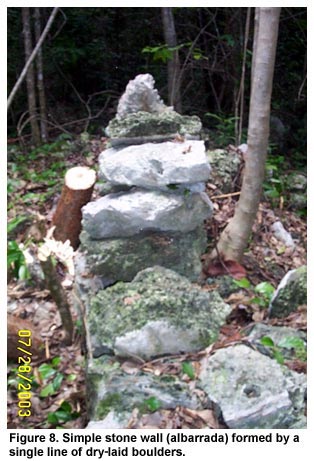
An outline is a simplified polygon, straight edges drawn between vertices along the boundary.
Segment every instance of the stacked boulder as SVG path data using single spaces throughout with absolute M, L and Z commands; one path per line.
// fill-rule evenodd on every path
M 207 242 L 203 222 L 212 214 L 212 205 L 205 192 L 205 184 L 209 178 L 210 168 L 206 155 L 204 143 L 198 139 L 201 128 L 201 123 L 198 117 L 182 116 L 163 104 L 154 85 L 154 81 L 150 74 L 138 76 L 128 84 L 125 94 L 121 98 L 118 108 L 117 116 L 109 124 L 107 132 L 110 137 L 111 146 L 100 155 L 100 179 L 105 180 L 103 196 L 95 201 L 88 204 L 81 210 L 83 215 L 80 251 L 76 259 L 77 286 L 84 292 L 84 285 L 93 283 L 95 290 L 109 286 L 118 281 L 131 281 L 140 270 L 156 265 L 171 269 L 193 281 L 197 280 L 201 272 L 201 254 L 205 251 Z M 88 280 L 83 276 L 88 272 Z

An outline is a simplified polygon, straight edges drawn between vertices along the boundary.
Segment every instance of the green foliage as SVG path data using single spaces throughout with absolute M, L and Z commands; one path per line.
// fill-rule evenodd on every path
M 250 289 L 251 288 L 251 284 L 247 278 L 243 278 L 239 280 L 237 280 L 233 279 L 233 283 L 240 288 Z
M 271 350 L 274 358 L 280 365 L 284 364 L 284 357 L 280 351 L 279 347 L 275 345 L 275 344 L 271 338 L 267 336 L 265 336 L 260 339 L 260 343 Z
M 55 427 L 59 426 L 65 423 L 73 420 L 79 417 L 79 413 L 73 410 L 71 405 L 68 401 L 64 401 L 55 412 L 50 412 L 47 417 L 47 420 L 49 424 Z
M 204 59 L 208 59 L 203 53 L 201 49 L 193 46 L 195 45 L 191 42 L 187 42 L 173 47 L 171 47 L 166 44 L 161 45 L 157 46 L 147 46 L 142 49 L 142 53 L 151 54 L 154 61 L 160 61 L 164 63 L 173 58 L 174 52 L 175 52 L 183 48 L 186 48 L 188 52 L 191 52 L 192 58 L 197 61 Z
M 161 408 L 162 404 L 159 400 L 159 399 L 154 396 L 152 396 L 147 399 L 145 399 L 141 407 L 141 411 L 143 412 L 146 411 L 153 412 L 157 411 Z
M 254 296 L 250 301 L 254 304 L 256 304 L 263 308 L 267 308 L 274 292 L 275 288 L 268 282 L 262 282 L 257 285 L 253 287 L 247 278 L 243 278 L 239 280 L 234 280 L 233 283 L 240 288 L 246 289 L 255 292 L 257 296 Z
M 42 381 L 44 385 L 40 392 L 40 397 L 45 397 L 53 395 L 57 393 L 61 386 L 64 376 L 61 372 L 58 371 L 58 366 L 61 361 L 60 357 L 56 357 L 49 363 L 44 363 L 39 366 L 38 370 Z
M 14 240 L 15 241 L 8 241 L 7 250 L 7 265 L 8 269 L 12 271 L 15 278 L 21 280 L 26 280 L 30 278 L 30 275 L 27 266 L 24 254 L 18 243 Z
M 283 353 L 283 349 L 293 349 L 295 354 L 296 358 L 302 361 L 306 361 L 307 354 L 304 342 L 302 339 L 296 336 L 289 336 L 285 337 L 276 344 L 269 336 L 265 336 L 260 339 L 260 343 L 271 350 L 273 356 L 279 364 L 283 364 L 285 360 Z
M 178 49 L 178 47 L 170 47 L 167 45 L 161 45 L 159 46 L 153 46 L 155 47 L 148 46 L 144 48 L 143 47 L 142 53 L 148 53 L 152 55 L 153 61 L 160 61 L 164 63 L 173 58 L 173 54 L 176 49 Z
M 278 347 L 288 349 L 293 349 L 296 357 L 298 359 L 305 362 L 307 359 L 307 354 L 305 345 L 304 341 L 300 338 L 296 336 L 289 336 L 284 338 L 278 343 Z
M 229 144 L 235 144 L 235 123 L 238 118 L 231 116 L 226 116 L 222 114 L 217 115 L 217 114 L 207 112 L 205 115 L 206 117 L 210 117 L 214 122 L 213 130 L 211 132 L 211 138 L 214 144 L 219 147 L 223 147 Z
M 19 224 L 26 221 L 27 220 L 27 216 L 20 216 L 16 217 L 11 220 L 10 221 L 7 226 L 7 233 L 9 234 L 15 230 Z
M 7 381 L 8 389 L 11 389 L 15 391 L 18 389 L 18 385 L 21 384 L 21 385 L 25 384 L 25 382 L 24 378 L 20 378 L 18 375 L 19 373 L 18 368 L 11 368 L 8 377 Z M 35 379 L 34 375 L 30 375 L 28 376 L 31 381 L 33 390 L 37 388 L 39 386 Z
M 268 156 L 265 167 L 266 171 L 266 179 L 263 185 L 264 193 L 266 197 L 276 204 L 276 199 L 279 199 L 284 192 L 285 188 L 285 184 L 283 179 L 281 175 L 283 170 L 285 166 L 285 158 L 280 155 L 272 155 L 271 152 Z M 269 150 L 272 151 L 272 145 Z
M 67 155 L 71 152 L 72 146 L 68 135 L 61 135 L 54 142 L 43 145 L 25 154 L 19 151 L 15 156 L 15 160 L 8 163 L 9 174 L 7 190 L 8 194 L 8 209 L 13 209 L 18 205 L 37 205 L 42 208 L 52 196 L 53 197 L 58 189 L 60 189 L 64 174 L 67 167 L 66 159 Z
M 193 365 L 189 362 L 183 362 L 182 365 L 182 369 L 183 373 L 185 373 L 190 379 L 194 380 L 195 378 L 195 373 Z

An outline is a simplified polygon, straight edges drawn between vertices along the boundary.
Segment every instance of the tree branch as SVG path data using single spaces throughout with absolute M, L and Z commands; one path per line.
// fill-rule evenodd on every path
M 29 68 L 37 54 L 44 40 L 50 29 L 59 9 L 58 7 L 55 7 L 52 12 L 47 23 L 45 28 L 40 37 L 40 38 L 35 47 L 24 67 L 8 98 L 7 103 L 7 108 L 8 110 L 16 94 L 26 75 Z

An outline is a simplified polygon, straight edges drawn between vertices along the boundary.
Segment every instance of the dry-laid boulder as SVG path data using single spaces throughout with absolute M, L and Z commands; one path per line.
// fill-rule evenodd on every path
M 99 291 L 97 295 L 91 299 L 87 322 L 92 347 L 94 355 L 99 356 L 111 349 L 115 354 L 126 357 L 131 356 L 140 357 L 146 360 L 160 355 L 196 351 L 206 347 L 217 339 L 219 331 L 231 309 L 216 292 L 207 292 L 194 285 L 187 279 L 168 269 L 156 266 L 139 272 L 131 283 L 119 282 L 104 290 Z
M 295 372 L 279 364 L 274 360 L 245 345 L 237 345 L 218 350 L 212 355 L 203 359 L 200 376 L 200 387 L 206 391 L 210 400 L 219 407 L 222 417 L 229 428 L 236 429 L 273 429 L 306 428 L 306 419 L 304 415 L 305 408 L 306 376 Z
M 169 194 L 160 191 L 136 190 L 124 193 L 110 194 L 88 204 L 82 208 L 83 219 L 82 224 L 83 230 L 89 233 L 91 239 L 100 239 L 116 237 L 126 237 L 135 235 L 144 231 L 173 232 L 179 231 L 184 232 L 189 232 L 197 227 L 207 218 L 212 214 L 212 204 L 205 193 L 188 193 L 183 195 L 175 194 Z
M 305 265 L 288 272 L 281 281 L 276 290 L 271 300 L 269 308 L 269 313 L 270 317 L 287 317 L 291 312 L 296 311 L 299 306 L 307 303 L 307 269 Z
M 148 189 L 161 188 L 167 191 L 167 186 L 183 185 L 205 182 L 209 179 L 210 171 L 210 167 L 205 154 L 205 150 L 203 141 L 186 141 L 182 143 L 169 142 L 159 143 L 148 143 L 137 146 L 131 146 L 121 149 L 117 149 L 113 148 L 105 150 L 99 157 L 100 171 L 105 180 L 109 181 L 112 185 L 123 185 L 143 187 Z

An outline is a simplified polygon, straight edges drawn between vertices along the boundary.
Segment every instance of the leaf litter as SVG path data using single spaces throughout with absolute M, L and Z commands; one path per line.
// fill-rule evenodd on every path
M 17 319 L 26 319 L 40 327 L 42 340 L 45 345 L 45 357 L 33 362 L 33 374 L 36 385 L 33 390 L 32 401 L 33 415 L 23 422 L 16 415 L 17 402 L 16 383 L 8 384 L 8 428 L 43 428 L 56 427 L 48 422 L 48 414 L 56 414 L 65 401 L 69 403 L 76 417 L 61 424 L 63 428 L 83 428 L 87 425 L 85 395 L 86 390 L 85 377 L 85 354 L 84 337 L 80 328 L 76 328 L 76 337 L 72 346 L 66 348 L 62 346 L 62 330 L 59 314 L 46 289 L 40 289 L 12 280 L 8 286 L 9 305 Z M 260 206 L 254 225 L 250 243 L 241 265 L 232 261 L 221 262 L 217 261 L 207 269 L 209 276 L 230 275 L 237 279 L 247 277 L 253 287 L 266 280 L 276 287 L 286 272 L 306 263 L 306 221 L 291 210 L 286 210 L 281 207 L 274 209 L 270 203 L 264 201 Z M 164 357 L 144 363 L 130 360 L 120 360 L 120 367 L 124 373 L 134 375 L 141 372 L 150 373 L 156 376 L 172 375 L 178 377 L 190 386 L 191 391 L 198 393 L 200 398 L 206 400 L 206 395 L 197 385 L 201 359 L 218 349 L 246 341 L 243 328 L 256 322 L 265 322 L 271 325 L 288 326 L 305 331 L 307 327 L 306 306 L 301 306 L 285 319 L 267 319 L 267 310 L 251 302 L 252 294 L 249 289 L 241 289 L 224 299 L 233 307 L 227 322 L 221 329 L 218 340 L 206 349 L 197 353 Z M 181 407 L 171 409 L 160 409 L 146 414 L 135 408 L 128 423 L 127 428 L 154 429 L 192 429 L 209 428 L 216 429 L 226 427 L 218 421 L 213 410 L 208 408 L 199 411 Z M 15 197 L 11 194 L 12 204 L 8 212 L 9 220 L 19 216 L 29 216 L 27 201 L 23 200 L 23 195 L 29 192 L 38 192 L 32 199 L 32 212 L 29 219 L 20 227 L 15 237 L 18 242 L 23 242 L 36 214 L 49 226 L 58 197 L 55 193 L 47 200 L 41 200 L 40 195 L 47 187 L 46 183 L 27 181 L 15 172 L 12 179 L 17 182 Z M 214 201 L 214 216 L 206 225 L 209 241 L 215 241 L 234 214 L 237 194 L 223 197 Z M 39 371 L 40 363 L 50 363 L 54 357 L 61 357 L 59 372 L 64 376 L 60 385 L 55 393 L 44 398 L 38 397 L 45 383 Z M 277 219 L 281 220 L 285 228 L 293 237 L 295 244 L 293 248 L 284 246 L 272 233 L 271 226 Z M 95 164 L 98 156 L 105 146 L 106 139 L 91 141 L 89 157 L 82 156 L 82 160 L 88 165 Z M 285 363 L 289 368 L 302 373 L 306 372 L 306 363 L 295 359 Z M 77 154 L 67 156 L 67 167 L 77 165 Z M 41 159 L 40 172 L 48 168 L 46 156 Z M 213 185 L 208 187 L 208 192 L 211 196 L 218 189 Z M 8 376 L 12 378 L 12 371 L 17 364 L 9 364 Z M 203 283 L 201 285 L 204 290 L 216 289 Z M 132 304 L 135 299 L 124 299 L 126 305 Z M 73 309 L 73 318 L 79 324 L 79 318 Z M 189 364 L 184 373 L 183 363 Z M 64 274 L 60 277 L 67 277 L 66 268 Z M 72 290 L 71 283 L 67 289 Z

